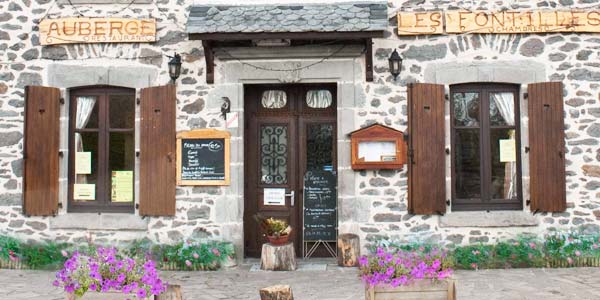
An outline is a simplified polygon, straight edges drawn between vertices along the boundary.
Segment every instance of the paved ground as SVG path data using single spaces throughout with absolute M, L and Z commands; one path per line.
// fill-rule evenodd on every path
M 164 276 L 171 282 L 182 284 L 185 299 L 195 300 L 222 299 L 258 299 L 258 288 L 276 284 L 291 284 L 296 300 L 330 300 L 363 299 L 363 288 L 357 277 L 356 269 L 342 269 L 331 265 L 327 266 L 315 264 L 304 265 L 302 270 L 294 272 L 274 272 L 254 271 L 250 263 L 236 268 L 214 272 L 163 272 Z M 549 300 L 586 299 L 595 300 L 600 299 L 600 268 L 572 268 L 570 269 L 528 269 L 506 270 L 458 271 L 455 276 L 458 280 L 458 300 L 491 300 L 536 299 Z M 66 299 L 60 290 L 51 286 L 52 272 L 31 271 L 0 270 L 0 300 L 37 300 Z

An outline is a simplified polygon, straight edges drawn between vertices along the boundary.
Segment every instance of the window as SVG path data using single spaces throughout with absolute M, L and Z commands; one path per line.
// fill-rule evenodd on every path
M 332 95 L 329 90 L 309 90 L 306 95 L 306 102 L 309 108 L 327 108 L 331 106 L 333 102 Z
M 451 86 L 451 98 L 452 104 L 451 115 L 452 145 L 452 186 L 453 210 L 515 210 L 522 209 L 520 167 L 520 147 L 518 91 L 518 87 L 512 85 L 496 84 L 466 84 Z
M 261 102 L 263 108 L 272 109 L 277 109 L 284 108 L 287 103 L 287 95 L 285 91 L 279 90 L 268 90 L 263 92 Z
M 104 88 L 94 88 L 76 89 L 71 91 L 70 107 L 69 156 L 69 211 L 78 212 L 133 212 L 134 185 L 135 145 L 134 135 L 135 113 L 135 91 L 131 89 L 106 87 Z

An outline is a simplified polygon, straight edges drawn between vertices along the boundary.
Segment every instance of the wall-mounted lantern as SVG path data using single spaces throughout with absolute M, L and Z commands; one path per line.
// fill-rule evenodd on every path
M 391 55 L 388 59 L 390 72 L 393 76 L 395 81 L 396 80 L 398 76 L 399 76 L 402 68 L 402 63 L 403 61 L 396 49 L 395 48 Z
M 169 61 L 168 66 L 169 75 L 173 83 L 175 83 L 175 82 L 180 75 L 182 62 L 181 61 L 181 56 L 175 52 L 174 56 L 167 56 L 172 59 Z

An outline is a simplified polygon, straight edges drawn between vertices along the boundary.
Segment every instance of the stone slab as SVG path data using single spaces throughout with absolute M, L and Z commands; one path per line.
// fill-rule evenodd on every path
M 471 212 L 451 212 L 439 218 L 440 227 L 500 227 L 523 226 L 536 226 L 540 223 L 537 217 L 528 212 L 520 211 L 492 211 L 488 212 L 482 211 L 475 211 Z
M 87 213 L 70 213 L 68 214 L 60 215 L 56 217 L 50 218 L 50 229 L 72 229 L 95 230 L 122 230 L 143 231 L 148 230 L 148 219 L 143 219 L 139 216 L 129 214 L 107 213 L 103 214 Z

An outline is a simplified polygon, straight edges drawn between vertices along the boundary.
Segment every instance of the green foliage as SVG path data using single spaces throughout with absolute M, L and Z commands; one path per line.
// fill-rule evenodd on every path
M 552 266 L 572 266 L 578 258 L 586 264 L 585 258 L 600 258 L 600 234 L 588 235 L 576 231 L 559 233 L 555 232 L 547 235 L 541 240 L 524 237 L 509 241 L 503 241 L 496 244 L 478 244 L 462 246 L 458 246 L 448 250 L 448 256 L 452 258 L 456 269 L 482 269 L 539 267 Z M 387 240 L 380 240 L 371 249 L 371 253 L 378 247 L 382 247 L 390 251 L 394 249 L 406 251 L 428 251 L 436 246 L 435 245 L 419 243 L 398 243 Z M 564 262 L 564 264 L 557 264 L 557 262 Z
M 227 242 L 208 241 L 204 242 L 194 241 L 183 242 L 173 245 L 156 244 L 146 239 L 135 241 L 129 244 L 118 247 L 123 254 L 135 258 L 151 258 L 166 268 L 173 269 L 196 270 L 217 270 L 226 259 L 235 255 L 233 245 Z M 7 236 L 0 236 L 0 260 L 20 262 L 25 266 L 34 269 L 58 269 L 62 267 L 68 256 L 76 250 L 83 255 L 91 255 L 97 251 L 97 246 L 92 244 L 76 246 L 71 244 L 50 242 L 29 244 Z

